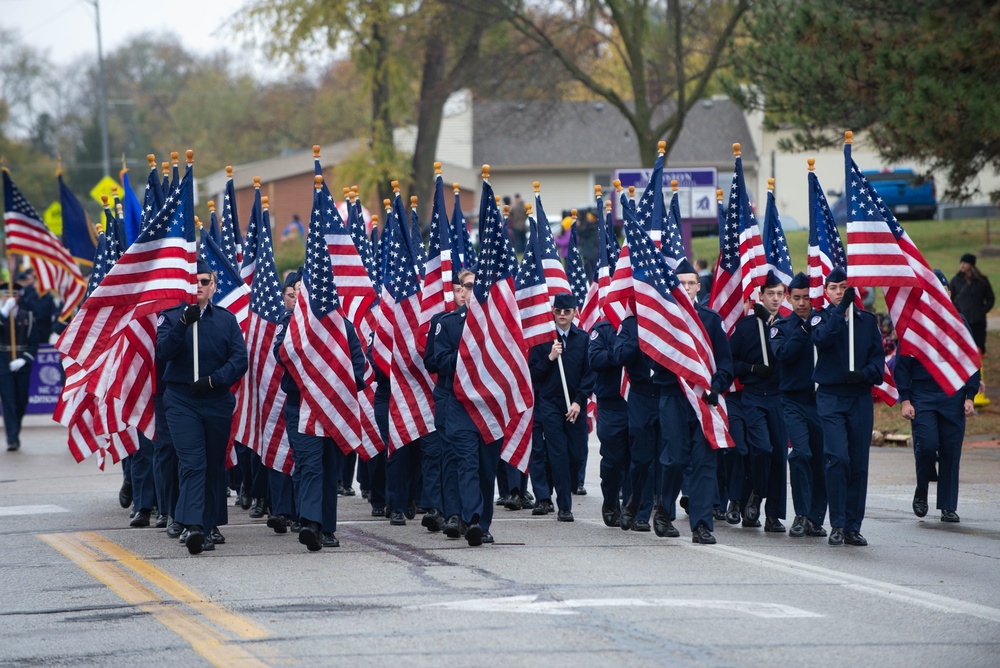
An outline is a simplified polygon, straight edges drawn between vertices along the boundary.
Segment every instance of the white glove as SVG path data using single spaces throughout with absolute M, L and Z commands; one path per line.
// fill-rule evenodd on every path
M 18 358 L 9 362 L 9 370 L 13 373 L 18 371 L 26 365 L 26 361 L 22 358 Z
M 16 299 L 11 297 L 6 299 L 3 304 L 0 308 L 0 313 L 4 318 L 8 317 L 16 305 Z
M 48 342 L 50 345 L 55 346 L 61 335 L 53 332 L 50 335 Z

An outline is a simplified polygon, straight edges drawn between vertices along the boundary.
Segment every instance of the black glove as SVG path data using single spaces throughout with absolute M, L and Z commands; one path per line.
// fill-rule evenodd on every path
M 856 292 L 854 287 L 848 287 L 845 291 L 842 300 L 837 308 L 842 313 L 846 313 L 847 309 L 855 302 Z
M 190 387 L 192 394 L 197 396 L 207 394 L 212 388 L 210 378 L 210 376 L 206 376 L 200 378 L 190 384 Z
M 848 371 L 846 377 L 846 381 L 848 384 L 859 385 L 863 385 L 868 384 L 864 377 L 862 372 L 854 370 L 856 371 Z
M 763 364 L 755 364 L 751 366 L 751 374 L 757 377 L 765 380 L 771 377 L 773 373 L 773 369 L 769 365 Z
M 719 395 L 718 391 L 714 387 L 703 397 L 706 403 L 712 406 L 717 406 L 719 402 Z
M 763 305 L 759 303 L 755 303 L 753 307 L 753 312 L 755 316 L 766 324 L 771 317 L 771 313 Z
M 807 318 L 801 320 L 800 326 L 803 332 L 809 335 L 811 332 L 811 318 L 807 316 Z
M 187 325 L 189 325 L 195 322 L 200 318 L 201 310 L 200 306 L 197 304 L 190 304 L 185 310 L 181 317 L 181 322 Z

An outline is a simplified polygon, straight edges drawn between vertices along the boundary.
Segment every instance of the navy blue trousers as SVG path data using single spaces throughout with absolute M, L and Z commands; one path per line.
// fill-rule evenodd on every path
M 168 387 L 164 395 L 166 416 L 178 460 L 179 494 L 174 519 L 185 526 L 199 525 L 206 530 L 227 524 L 228 518 L 226 503 L 226 453 L 235 400 L 231 393 L 208 396 L 194 397 Z
M 633 385 L 628 398 L 628 423 L 630 446 L 630 472 L 631 494 L 626 504 L 632 512 L 636 513 L 636 520 L 648 521 L 651 514 L 656 473 L 662 444 L 661 440 L 660 399 L 658 389 L 651 395 L 637 393 Z
M 153 441 L 153 463 L 154 483 L 160 511 L 173 518 L 175 514 L 179 492 L 177 455 L 172 442 L 164 408 L 162 395 L 154 395 L 155 421 L 155 437 Z
M 618 507 L 629 469 L 630 456 L 629 449 L 629 429 L 627 408 L 613 404 L 609 406 L 598 398 L 597 421 L 596 429 L 600 445 L 600 453 L 601 459 L 600 468 L 601 488 L 604 505 L 610 507 Z
M 484 443 L 478 430 L 465 409 L 453 396 L 449 402 L 447 439 L 453 450 L 457 461 L 457 477 L 461 519 L 467 523 L 477 519 L 484 531 L 489 531 L 493 516 L 496 472 L 502 446 L 502 440 Z
M 138 436 L 139 448 L 129 457 L 130 463 L 130 473 L 133 489 L 133 508 L 137 511 L 141 510 L 150 511 L 157 503 L 156 491 L 154 477 L 154 462 L 153 457 L 154 447 L 152 441 L 139 432 Z
M 930 392 L 915 390 L 911 394 L 911 402 L 915 411 L 915 416 L 912 422 L 917 486 L 926 490 L 933 473 L 936 460 L 939 466 L 937 489 L 937 509 L 957 511 L 960 459 L 965 430 L 964 400 L 966 396 L 962 390 L 950 398 L 942 392 Z
M 268 481 L 271 511 L 271 515 L 285 515 L 289 517 L 297 517 L 294 499 L 294 486 L 292 476 L 274 469 L 268 469 Z
M 746 460 L 748 456 L 746 425 L 743 414 L 742 397 L 738 392 L 726 395 L 726 401 L 731 435 L 735 444 L 734 448 L 719 449 L 716 455 L 719 461 L 717 474 L 719 502 L 739 502 L 742 509 L 750 492 L 746 483 Z
M 286 401 L 285 408 L 286 428 L 293 455 L 298 482 L 297 487 L 296 507 L 301 522 L 311 521 L 320 524 L 323 531 L 335 533 L 337 522 L 337 484 L 344 454 L 331 438 L 303 434 L 298 431 L 300 406 Z
M 846 531 L 860 531 L 865 512 L 870 449 L 873 424 L 873 407 L 871 394 L 867 393 L 859 397 L 841 397 L 821 391 L 816 395 L 817 409 L 822 426 L 829 511 L 831 526 L 842 528 Z
M 822 426 L 815 404 L 803 403 L 784 396 L 783 401 L 785 424 L 791 445 L 788 461 L 794 511 L 796 516 L 804 516 L 818 526 L 823 525 L 827 504 L 827 494 L 824 468 L 825 462 Z
M 446 418 L 450 401 L 454 399 L 452 393 L 445 388 L 435 385 L 433 392 L 433 396 L 435 404 L 435 428 L 441 439 L 442 494 L 443 505 L 442 510 L 445 517 L 457 516 L 461 515 L 461 501 L 458 489 L 458 458 L 448 436 Z
M 582 415 L 573 423 L 566 421 L 563 400 L 556 402 L 540 398 L 535 405 L 534 419 L 541 424 L 544 436 L 543 447 L 537 451 L 533 448 L 530 459 L 530 471 L 538 499 L 551 499 L 553 490 L 557 496 L 556 500 L 559 510 L 572 510 L 572 492 L 578 484 L 577 473 L 572 468 L 573 457 L 570 452 L 580 450 L 580 443 L 587 443 L 587 425 L 586 416 Z
M 0 367 L 0 403 L 2 407 L 4 427 L 6 432 L 7 443 L 12 444 L 19 441 L 22 420 L 25 414 L 28 403 L 29 393 L 29 384 L 32 364 L 28 363 L 17 372 L 11 373 L 9 369 L 8 359 Z
M 660 396 L 659 423 L 671 426 L 664 430 L 664 445 L 660 460 L 662 467 L 660 487 L 663 505 L 667 509 L 671 520 L 675 519 L 676 500 L 684 483 L 688 499 L 689 524 L 692 530 L 701 522 L 710 530 L 714 530 L 713 517 L 713 505 L 718 494 L 717 479 L 717 455 L 708 444 L 696 415 L 686 397 L 672 394 Z
M 766 517 L 782 519 L 786 517 L 787 495 L 787 446 L 788 440 L 784 424 L 782 400 L 780 395 L 768 396 L 754 394 L 744 391 L 741 398 L 749 451 L 750 472 L 753 489 L 759 495 L 766 498 L 764 513 Z
M 435 509 L 442 510 L 444 506 L 442 485 L 443 469 L 443 445 L 441 435 L 437 430 L 421 437 L 421 484 L 420 488 L 421 493 L 419 505 L 428 510 Z

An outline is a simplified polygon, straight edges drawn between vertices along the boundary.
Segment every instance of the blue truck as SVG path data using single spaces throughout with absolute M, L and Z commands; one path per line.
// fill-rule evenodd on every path
M 904 220 L 910 219 L 919 220 L 933 219 L 937 211 L 936 190 L 933 177 L 920 177 L 911 169 L 865 170 L 863 174 L 877 191 L 897 219 Z M 833 204 L 833 215 L 838 224 L 845 224 L 847 220 L 847 207 L 846 197 L 840 193 L 840 198 Z

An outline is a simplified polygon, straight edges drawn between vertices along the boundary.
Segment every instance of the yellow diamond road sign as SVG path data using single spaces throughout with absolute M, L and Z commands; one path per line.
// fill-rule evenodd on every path
M 43 212 L 43 218 L 46 225 L 50 231 L 57 236 L 61 236 L 63 227 L 61 205 L 59 201 L 53 203 Z
M 121 185 L 109 176 L 105 176 L 98 182 L 90 192 L 90 196 L 102 206 L 101 196 L 106 195 L 109 199 L 109 204 L 113 205 L 112 187 L 117 187 L 119 192 L 119 197 L 124 193 Z

